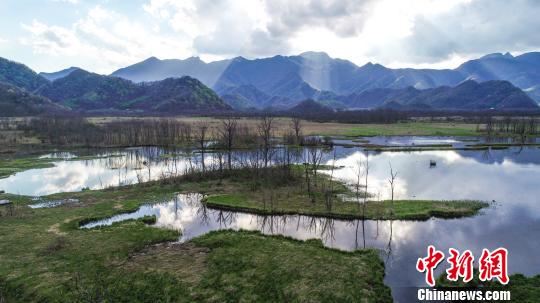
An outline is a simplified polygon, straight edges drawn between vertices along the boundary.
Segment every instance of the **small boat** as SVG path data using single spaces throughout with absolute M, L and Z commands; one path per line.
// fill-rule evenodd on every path
M 437 164 L 436 161 L 432 160 L 430 160 L 430 168 L 435 167 L 436 167 Z

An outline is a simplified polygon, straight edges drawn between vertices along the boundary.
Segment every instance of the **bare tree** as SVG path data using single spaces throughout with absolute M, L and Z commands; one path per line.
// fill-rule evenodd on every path
M 370 166 L 369 165 L 369 151 L 366 151 L 366 159 L 364 163 L 365 179 L 365 188 L 363 205 L 362 210 L 362 216 L 364 219 L 365 215 L 365 209 L 368 197 L 368 179 Z
M 293 117 L 291 121 L 291 126 L 293 130 L 295 135 L 296 143 L 300 143 L 301 131 L 302 127 L 300 118 L 298 117 Z
M 218 130 L 220 134 L 221 139 L 228 153 L 227 157 L 228 169 L 230 170 L 232 167 L 232 163 L 231 156 L 234 143 L 236 135 L 237 127 L 237 121 L 231 117 L 221 120 L 221 128 Z
M 207 136 L 209 128 L 209 124 L 206 122 L 198 123 L 194 136 L 201 153 L 201 163 L 203 172 L 205 172 L 205 156 L 206 144 Z
M 388 262 L 390 257 L 391 257 L 392 253 L 392 246 L 393 228 L 393 221 L 391 218 L 390 222 L 390 226 L 389 239 L 387 246 L 386 252 L 387 254 L 386 263 Z
M 260 121 L 257 126 L 258 134 L 262 142 L 262 148 L 264 164 L 264 168 L 267 168 L 270 159 L 271 151 L 271 141 L 273 136 L 274 124 L 274 118 L 269 116 L 264 116 Z
M 331 212 L 333 204 L 334 184 L 333 178 L 335 165 L 336 157 L 336 150 L 334 149 L 333 155 L 333 159 L 331 169 L 330 177 L 328 181 L 328 185 L 326 187 L 324 191 L 324 195 L 326 208 L 328 212 Z
M 493 120 L 492 116 L 488 116 L 486 119 L 486 132 L 489 140 L 492 136 L 493 130 Z
M 361 183 L 361 178 L 363 174 L 362 171 L 362 164 L 361 160 L 358 160 L 357 162 L 356 181 L 354 185 L 355 191 L 356 201 L 357 199 L 358 212 L 360 212 L 360 207 L 361 203 L 360 202 L 361 192 L 360 190 L 362 186 Z
M 397 172 L 394 172 L 393 169 L 391 162 L 389 163 L 390 169 L 390 177 L 388 181 L 390 185 L 391 191 L 391 198 L 392 216 L 394 213 L 394 199 L 395 181 L 397 176 Z
M 311 171 L 313 174 L 315 185 L 317 185 L 317 172 L 321 163 L 323 154 L 323 150 L 318 147 L 314 146 L 308 148 L 308 159 L 311 167 Z

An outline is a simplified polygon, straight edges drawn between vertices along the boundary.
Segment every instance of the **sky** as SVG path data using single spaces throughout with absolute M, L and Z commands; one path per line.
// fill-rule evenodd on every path
M 257 58 L 279 55 L 295 55 L 307 51 L 324 51 L 332 57 L 346 59 L 360 65 L 370 62 L 392 67 L 436 68 L 454 68 L 464 61 L 495 52 L 509 52 L 513 54 L 540 50 L 540 1 L 531 0 L 268 0 L 0 0 L 0 56 L 23 63 L 37 71 L 50 72 L 73 66 L 105 74 L 153 56 L 164 59 L 198 56 L 206 62 L 239 56 Z

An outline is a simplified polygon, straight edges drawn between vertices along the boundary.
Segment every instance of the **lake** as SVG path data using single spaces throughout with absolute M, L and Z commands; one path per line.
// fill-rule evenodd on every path
M 531 275 L 540 273 L 540 260 L 534 256 L 540 249 L 540 241 L 537 236 L 540 232 L 540 189 L 538 182 L 540 175 L 540 149 L 536 147 L 513 147 L 501 150 L 463 151 L 367 152 L 361 148 L 335 147 L 335 164 L 332 151 L 325 155 L 324 163 L 340 166 L 333 175 L 348 183 L 354 182 L 358 168 L 369 157 L 370 168 L 368 190 L 382 200 L 390 195 L 388 182 L 390 162 L 397 175 L 395 195 L 397 199 L 478 199 L 492 202 L 491 206 L 474 217 L 459 219 L 431 219 L 427 221 L 348 221 L 315 218 L 306 216 L 262 216 L 208 209 L 200 202 L 200 194 L 180 195 L 171 200 L 142 206 L 138 211 L 113 217 L 107 220 L 89 223 L 86 228 L 147 215 L 157 215 L 156 226 L 182 230 L 181 242 L 213 230 L 227 228 L 257 230 L 270 234 L 281 234 L 300 239 L 320 238 L 327 246 L 347 250 L 365 247 L 378 248 L 386 265 L 386 283 L 391 286 L 394 298 L 400 302 L 415 301 L 416 287 L 424 285 L 424 276 L 415 270 L 416 259 L 425 255 L 427 246 L 431 244 L 445 252 L 451 247 L 461 250 L 470 249 L 478 258 L 483 248 L 506 247 L 509 252 L 509 271 Z M 183 172 L 191 166 L 200 164 L 200 155 L 179 150 L 168 150 L 157 148 L 137 148 L 96 152 L 93 159 L 77 160 L 70 157 L 59 157 L 54 167 L 29 170 L 0 180 L 0 191 L 36 196 L 65 191 L 77 191 L 86 188 L 94 189 L 137 182 Z M 234 158 L 236 163 L 242 162 L 243 152 L 237 152 Z M 213 162 L 210 157 L 204 161 L 210 166 Z M 440 140 L 460 140 L 453 138 L 436 138 Z

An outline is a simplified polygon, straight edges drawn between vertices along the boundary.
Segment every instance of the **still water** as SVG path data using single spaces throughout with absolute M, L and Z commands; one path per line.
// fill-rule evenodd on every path
M 474 217 L 459 219 L 433 219 L 426 221 L 346 221 L 314 218 L 306 216 L 261 216 L 208 209 L 201 205 L 199 194 L 181 195 L 170 201 L 142 206 L 137 212 L 121 215 L 102 221 L 89 223 L 88 228 L 147 215 L 157 215 L 156 226 L 181 230 L 180 242 L 213 230 L 225 228 L 257 230 L 270 234 L 282 234 L 300 239 L 319 238 L 328 246 L 348 250 L 365 247 L 378 248 L 386 265 L 386 283 L 391 287 L 395 300 L 402 302 L 415 301 L 417 290 L 411 287 L 424 285 L 423 275 L 415 271 L 416 259 L 424 256 L 426 247 L 431 244 L 446 252 L 451 247 L 461 250 L 469 249 L 478 257 L 483 248 L 507 247 L 509 254 L 509 271 L 531 275 L 540 273 L 540 259 L 535 257 L 540 248 L 540 186 L 540 149 L 534 147 L 481 151 L 441 151 L 368 153 L 359 148 L 336 147 L 336 159 L 334 164 L 332 151 L 327 154 L 324 162 L 342 167 L 334 172 L 334 176 L 348 183 L 354 182 L 359 167 L 369 158 L 369 191 L 382 199 L 389 196 L 388 180 L 390 162 L 397 175 L 395 196 L 400 199 L 478 199 L 492 202 L 492 206 Z M 35 195 L 102 187 L 136 182 L 182 171 L 191 166 L 200 164 L 199 155 L 152 148 L 120 150 L 112 157 L 103 157 L 90 160 L 59 159 L 52 168 L 29 170 L 0 180 L 0 189 L 13 193 Z M 235 161 L 240 161 L 242 154 L 235 154 Z

